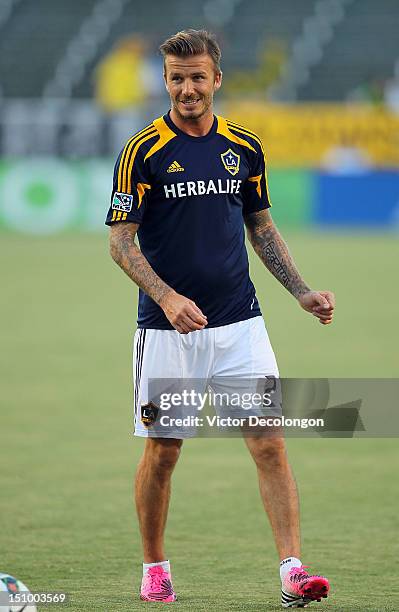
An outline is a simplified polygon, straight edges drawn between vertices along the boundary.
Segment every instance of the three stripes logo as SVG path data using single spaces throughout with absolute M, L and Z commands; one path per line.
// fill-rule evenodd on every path
M 184 169 L 177 161 L 173 161 L 172 163 L 167 170 L 167 173 L 179 172 L 183 172 L 184 170 Z
M 124 212 L 113 210 L 112 217 L 111 221 L 126 221 L 127 219 L 127 212 Z

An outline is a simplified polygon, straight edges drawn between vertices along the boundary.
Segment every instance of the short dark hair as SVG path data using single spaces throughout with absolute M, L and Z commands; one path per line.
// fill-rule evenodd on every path
M 221 51 L 217 41 L 214 35 L 205 30 L 188 29 L 179 32 L 165 40 L 160 46 L 159 49 L 165 61 L 166 55 L 173 55 L 185 58 L 191 56 L 200 55 L 205 53 L 209 54 L 213 61 L 217 72 L 221 71 L 220 65 L 221 55 Z

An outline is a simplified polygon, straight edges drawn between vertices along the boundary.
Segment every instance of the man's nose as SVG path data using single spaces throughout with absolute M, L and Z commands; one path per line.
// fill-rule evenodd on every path
M 191 80 L 192 79 L 186 79 L 185 81 L 184 79 L 182 93 L 185 97 L 189 97 L 194 93 L 193 84 Z

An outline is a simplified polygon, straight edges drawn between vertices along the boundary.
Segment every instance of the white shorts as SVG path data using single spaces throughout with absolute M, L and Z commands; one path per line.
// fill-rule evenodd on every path
M 202 390 L 218 381 L 248 379 L 261 379 L 267 377 L 279 377 L 278 368 L 262 316 L 253 318 L 228 325 L 196 331 L 183 335 L 174 330 L 138 329 L 135 334 L 133 359 L 135 435 L 145 437 L 187 438 L 196 435 L 194 427 L 172 425 L 159 431 L 153 424 L 159 418 L 159 407 L 152 402 L 153 395 L 151 385 L 153 380 L 173 380 L 180 381 L 195 380 L 197 389 Z

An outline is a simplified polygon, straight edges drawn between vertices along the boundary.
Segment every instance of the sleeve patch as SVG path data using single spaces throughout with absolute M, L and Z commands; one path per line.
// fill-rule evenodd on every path
M 119 192 L 115 192 L 113 197 L 112 204 L 112 209 L 124 212 L 130 212 L 132 208 L 133 202 L 133 197 L 131 194 L 127 194 Z

